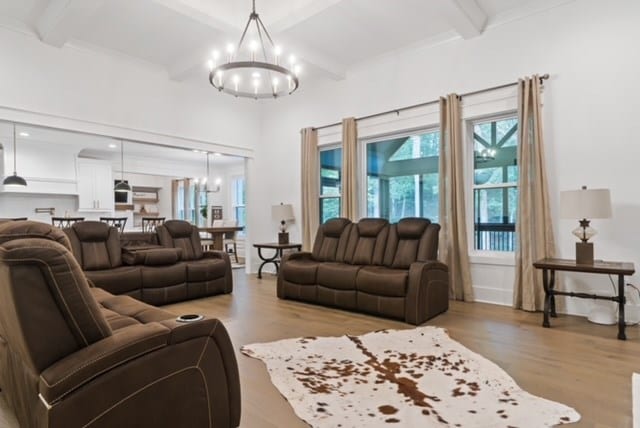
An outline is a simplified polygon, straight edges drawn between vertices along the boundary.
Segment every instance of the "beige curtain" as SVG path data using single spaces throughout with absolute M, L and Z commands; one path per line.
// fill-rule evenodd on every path
M 347 118 L 342 120 L 342 178 L 341 182 L 342 186 L 341 201 L 341 216 L 353 220 L 358 220 L 357 171 L 357 126 L 355 118 Z
M 439 178 L 440 182 L 439 191 L 439 220 L 441 227 L 439 243 L 439 259 L 447 264 L 449 269 L 450 297 L 457 300 L 474 301 L 468 252 L 464 187 L 465 189 L 464 172 L 465 162 L 464 158 L 462 129 L 459 96 L 452 94 L 440 99 L 440 127 L 441 139 L 439 163 Z
M 315 234 L 319 225 L 319 159 L 317 130 L 310 128 L 304 128 L 301 132 L 301 164 L 302 196 L 302 242 L 304 251 L 310 251 L 312 247 Z
M 177 220 L 178 216 L 178 212 L 179 210 L 177 205 L 178 201 L 179 180 L 174 179 L 171 181 L 172 207 L 172 218 Z
M 531 265 L 538 259 L 555 256 L 555 244 L 552 226 L 545 161 L 541 109 L 539 76 L 535 75 L 530 78 L 521 79 L 518 83 L 518 162 L 519 166 L 518 195 L 518 213 L 516 223 L 516 257 L 514 293 L 514 307 L 532 311 L 543 309 L 544 297 L 541 273 Z

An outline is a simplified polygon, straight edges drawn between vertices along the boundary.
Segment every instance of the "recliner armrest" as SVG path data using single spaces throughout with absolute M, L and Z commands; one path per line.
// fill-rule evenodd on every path
M 207 251 L 203 251 L 203 258 L 206 259 L 218 259 L 229 260 L 230 263 L 230 259 L 227 253 L 223 251 L 213 250 L 209 250 Z
M 150 323 L 125 327 L 112 335 L 88 346 L 58 361 L 41 373 L 39 385 L 39 392 L 47 403 L 51 405 L 68 394 L 99 375 L 142 355 L 167 346 L 171 332 L 169 328 L 159 323 Z
M 406 297 L 405 312 L 405 321 L 414 325 L 418 325 L 440 313 L 444 312 L 448 309 L 449 277 L 448 269 L 447 265 L 438 261 L 428 261 L 426 262 L 415 262 L 410 265 L 409 272 L 408 288 Z
M 281 264 L 283 264 L 290 260 L 299 260 L 304 259 L 313 260 L 311 252 L 290 252 L 283 255 L 281 260 Z

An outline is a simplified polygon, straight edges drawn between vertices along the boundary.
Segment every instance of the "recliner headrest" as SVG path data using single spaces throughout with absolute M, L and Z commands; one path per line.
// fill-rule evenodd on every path
M 333 218 L 324 223 L 323 228 L 323 235 L 330 237 L 339 238 L 344 230 L 351 222 L 349 219 L 343 218 Z
M 381 230 L 389 224 L 388 220 L 384 219 L 374 218 L 365 218 L 360 220 L 357 224 L 358 232 L 359 236 L 364 237 L 377 237 Z
M 190 237 L 193 231 L 194 226 L 190 223 L 186 221 L 180 220 L 171 220 L 164 222 L 163 226 L 164 226 L 171 236 L 173 238 L 181 238 Z
M 46 223 L 31 221 L 13 221 L 0 224 L 0 244 L 10 241 L 20 239 L 38 238 L 45 239 L 57 242 L 70 250 L 71 248 L 69 240 L 66 234 L 61 230 Z
M 96 221 L 83 221 L 75 223 L 71 226 L 77 235 L 80 241 L 86 242 L 97 241 L 107 241 L 111 227 L 107 223 Z
M 430 224 L 430 220 L 423 218 L 402 218 L 397 224 L 397 231 L 399 239 L 420 239 L 426 229 Z

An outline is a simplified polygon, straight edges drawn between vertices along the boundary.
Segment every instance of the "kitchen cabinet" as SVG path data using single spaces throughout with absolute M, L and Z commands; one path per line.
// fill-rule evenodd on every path
M 99 160 L 78 158 L 77 163 L 78 207 L 78 211 L 87 211 L 110 212 L 114 210 L 114 184 L 110 162 Z

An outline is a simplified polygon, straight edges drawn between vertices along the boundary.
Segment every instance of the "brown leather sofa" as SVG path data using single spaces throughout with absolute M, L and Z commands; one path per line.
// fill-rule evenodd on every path
M 184 300 L 232 292 L 233 285 L 230 259 L 226 253 L 218 251 L 202 252 L 197 228 L 184 221 L 172 220 L 161 232 L 167 248 L 151 243 L 142 246 L 122 245 L 121 237 L 117 229 L 103 222 L 91 221 L 79 222 L 64 230 L 70 240 L 73 253 L 86 275 L 96 286 L 114 294 L 124 294 L 154 305 L 161 305 Z M 168 240 L 172 233 L 177 235 L 175 248 Z M 146 238 L 137 236 L 129 238 L 129 241 Z M 149 240 L 159 242 L 159 235 Z
M 406 218 L 393 225 L 384 219 L 362 219 L 357 224 L 343 218 L 337 218 L 328 221 L 319 227 L 312 252 L 289 253 L 283 257 L 277 287 L 278 298 L 297 300 L 403 320 L 408 323 L 418 325 L 448 309 L 448 267 L 437 260 L 439 225 L 422 218 Z
M 80 266 L 70 251 L 70 242 L 63 232 L 46 224 L 24 221 L 0 224 L 0 387 L 23 428 L 126 427 L 148 428 L 173 427 L 238 427 L 240 419 L 240 387 L 237 363 L 231 341 L 223 324 L 214 318 L 185 324 L 177 322 L 175 315 L 125 296 L 114 296 L 101 289 L 90 286 Z

